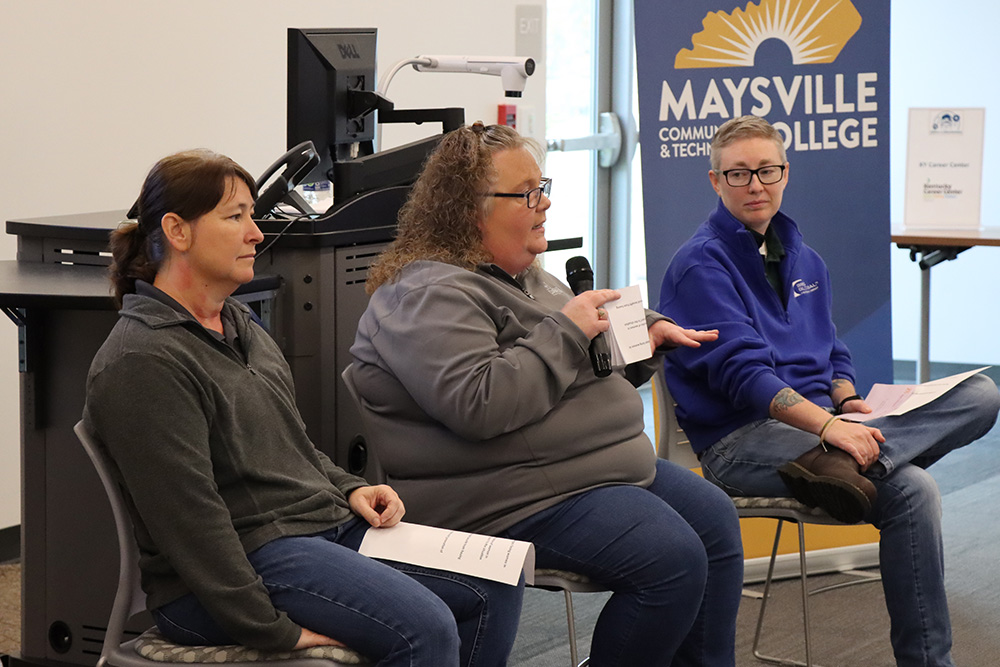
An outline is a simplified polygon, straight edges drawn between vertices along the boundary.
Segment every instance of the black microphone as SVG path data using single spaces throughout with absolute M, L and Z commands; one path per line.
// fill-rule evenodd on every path
M 566 263 L 567 281 L 575 295 L 594 289 L 594 275 L 589 262 L 584 256 L 571 257 Z M 605 377 L 611 374 L 612 370 L 611 353 L 604 333 L 599 333 L 591 340 L 589 351 L 594 372 L 597 377 Z

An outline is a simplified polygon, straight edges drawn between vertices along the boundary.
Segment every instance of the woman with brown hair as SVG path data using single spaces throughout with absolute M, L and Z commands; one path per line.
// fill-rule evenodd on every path
M 735 507 L 725 494 L 690 471 L 658 458 L 643 431 L 642 402 L 633 386 L 648 380 L 668 349 L 678 345 L 697 346 L 716 337 L 716 332 L 687 330 L 649 310 L 646 321 L 654 357 L 602 378 L 596 377 L 587 352 L 592 338 L 609 327 L 602 306 L 619 295 L 613 290 L 591 290 L 576 296 L 535 260 L 547 247 L 544 228 L 552 181 L 542 177 L 535 145 L 508 127 L 477 124 L 448 133 L 429 159 L 400 215 L 398 236 L 369 271 L 367 284 L 372 296 L 353 345 L 355 382 L 368 407 L 379 459 L 391 482 L 406 496 L 409 510 L 417 522 L 531 541 L 536 547 L 536 566 L 580 572 L 614 591 L 595 628 L 591 652 L 593 667 L 612 665 L 734 665 L 735 620 L 742 586 L 742 548 Z
M 264 238 L 251 216 L 256 195 L 253 178 L 230 159 L 204 150 L 164 157 L 148 174 L 140 196 L 138 221 L 114 233 L 112 277 L 122 316 L 93 361 L 88 378 L 85 422 L 104 444 L 118 468 L 131 507 L 147 602 L 161 632 L 174 642 L 186 644 L 241 644 L 270 651 L 343 643 L 383 666 L 504 665 L 514 640 L 523 589 L 453 573 L 373 560 L 356 553 L 367 528 L 398 524 L 405 509 L 394 489 L 348 474 L 312 445 L 297 409 L 291 372 L 275 342 L 252 320 L 249 309 L 228 295 L 252 278 L 256 245 Z

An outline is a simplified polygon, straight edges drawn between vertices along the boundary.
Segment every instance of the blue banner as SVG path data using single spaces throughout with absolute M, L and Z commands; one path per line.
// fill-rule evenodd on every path
M 852 351 L 862 394 L 875 382 L 892 382 L 890 283 L 889 119 L 889 0 L 762 0 L 755 3 L 736 0 L 634 0 L 647 272 L 650 304 L 657 304 L 661 279 L 672 255 L 716 206 L 717 198 L 708 180 L 710 142 L 716 128 L 730 118 L 751 114 L 767 118 L 784 136 L 790 169 L 781 210 L 797 221 L 807 243 L 825 259 L 833 281 L 834 317 L 840 337 Z

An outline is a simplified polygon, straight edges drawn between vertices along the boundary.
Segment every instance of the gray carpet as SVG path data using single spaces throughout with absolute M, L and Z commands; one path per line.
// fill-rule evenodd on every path
M 20 565 L 7 563 L 9 564 L 0 564 L 0 655 L 16 650 L 20 645 Z

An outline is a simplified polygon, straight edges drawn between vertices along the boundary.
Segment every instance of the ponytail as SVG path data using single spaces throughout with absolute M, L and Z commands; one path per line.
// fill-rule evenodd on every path
M 125 294 L 134 293 L 136 280 L 143 280 L 150 283 L 154 280 L 162 258 L 162 230 L 158 230 L 159 234 L 158 243 L 146 235 L 140 227 L 140 223 L 124 222 L 110 235 L 110 248 L 113 259 L 109 269 L 115 303 L 120 308 Z

